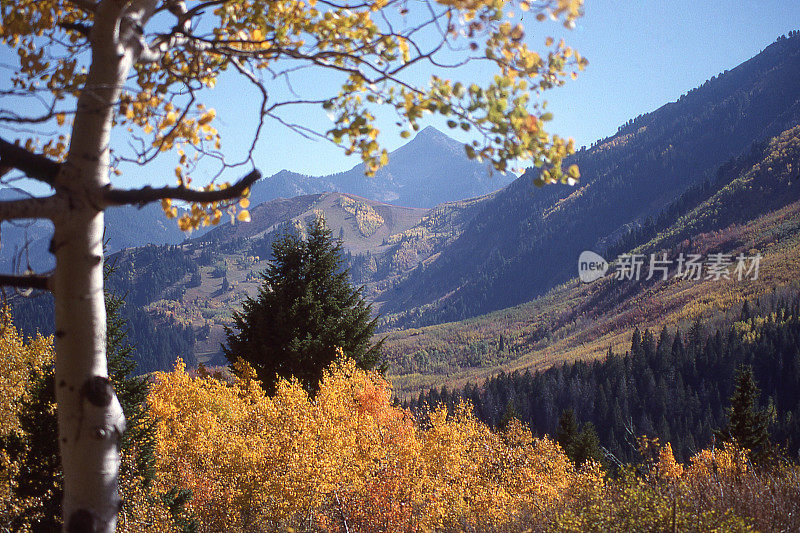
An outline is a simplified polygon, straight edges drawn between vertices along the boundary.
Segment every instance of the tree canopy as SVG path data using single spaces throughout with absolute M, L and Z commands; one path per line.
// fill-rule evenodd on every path
M 262 275 L 264 282 L 256 298 L 246 298 L 242 311 L 233 314 L 234 329 L 227 328 L 228 346 L 224 348 L 227 357 L 232 364 L 241 357 L 254 368 L 259 379 L 268 392 L 274 391 L 279 378 L 297 378 L 308 392 L 316 391 L 324 370 L 335 361 L 340 350 L 347 356 L 354 359 L 361 368 L 372 369 L 378 361 L 382 342 L 372 343 L 377 318 L 372 317 L 371 306 L 364 301 L 360 289 L 352 287 L 342 254 L 341 241 L 332 238 L 332 233 L 320 216 L 309 226 L 306 237 L 296 232 L 289 232 L 272 244 L 272 263 Z

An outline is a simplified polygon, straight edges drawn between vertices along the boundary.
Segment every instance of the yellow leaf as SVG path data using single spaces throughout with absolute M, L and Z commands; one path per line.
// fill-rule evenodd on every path
M 243 210 L 239 212 L 237 216 L 237 220 L 244 222 L 250 222 L 251 220 L 250 214 L 248 210 Z
M 166 116 L 163 122 L 163 126 L 170 126 L 176 123 L 177 117 L 176 113 L 174 111 L 170 111 Z
M 215 109 L 211 108 L 197 121 L 198 125 L 202 126 L 207 124 L 212 121 L 215 117 L 216 113 Z

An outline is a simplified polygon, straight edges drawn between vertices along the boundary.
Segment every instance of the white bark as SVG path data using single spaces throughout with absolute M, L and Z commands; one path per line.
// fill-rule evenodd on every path
M 65 531 L 114 532 L 119 508 L 117 478 L 119 463 L 119 439 L 125 427 L 124 416 L 107 376 L 106 353 L 106 317 L 103 288 L 103 230 L 102 193 L 109 180 L 109 140 L 115 103 L 137 52 L 136 24 L 144 25 L 151 14 L 155 0 L 105 0 L 98 5 L 90 38 L 92 43 L 92 60 L 85 87 L 79 98 L 68 156 L 56 180 L 56 195 L 67 202 L 67 208 L 52 218 L 55 228 L 53 242 L 56 264 L 53 280 L 56 329 L 56 393 L 59 423 L 59 440 L 64 478 L 63 518 Z

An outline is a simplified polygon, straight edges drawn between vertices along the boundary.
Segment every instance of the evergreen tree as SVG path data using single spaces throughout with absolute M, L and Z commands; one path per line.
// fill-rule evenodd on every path
M 717 435 L 724 440 L 733 440 L 743 447 L 752 451 L 757 460 L 764 459 L 770 444 L 768 429 L 768 420 L 765 412 L 758 408 L 760 393 L 754 378 L 752 367 L 744 366 L 737 371 L 736 386 L 730 401 L 731 405 L 728 411 L 728 425 Z
M 573 409 L 567 409 L 562 412 L 556 433 L 556 440 L 570 458 L 574 456 L 575 445 L 578 439 L 579 434 L 579 430 Z
M 499 430 L 506 430 L 513 419 L 519 421 L 520 417 L 515 405 L 515 401 L 509 400 L 506 405 L 505 409 L 500 419 L 498 426 Z
M 573 455 L 570 457 L 578 467 L 579 467 L 588 460 L 592 460 L 600 462 L 603 457 L 600 447 L 600 442 L 594 426 L 591 422 L 587 422 L 578 436 L 573 446 Z
M 568 457 L 579 467 L 585 462 L 590 459 L 598 461 L 602 459 L 603 455 L 601 451 L 600 441 L 594 426 L 591 422 L 587 422 L 580 431 L 573 409 L 567 409 L 562 412 L 556 432 L 556 440 L 563 449 Z
M 752 312 L 751 312 L 749 304 L 747 300 L 745 300 L 742 306 L 742 308 L 740 316 L 740 320 L 743 321 L 750 319 L 752 316 Z
M 362 368 L 372 368 L 377 364 L 382 341 L 372 344 L 377 318 L 371 318 L 371 306 L 364 301 L 360 290 L 351 286 L 348 269 L 344 268 L 341 241 L 333 239 L 322 217 L 308 227 L 306 240 L 291 231 L 272 244 L 272 263 L 262 275 L 264 282 L 256 298 L 247 298 L 241 311 L 233 314 L 234 328 L 226 328 L 228 346 L 224 348 L 225 355 L 232 364 L 240 357 L 253 366 L 266 391 L 273 392 L 279 378 L 297 377 L 310 393 L 316 390 L 324 369 L 334 361 L 339 347 Z

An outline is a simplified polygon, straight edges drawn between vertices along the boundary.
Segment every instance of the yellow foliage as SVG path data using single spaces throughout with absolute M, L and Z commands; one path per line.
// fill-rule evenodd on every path
M 10 310 L 4 307 L 0 312 L 0 436 L 19 429 L 18 412 L 19 405 L 26 398 L 28 381 L 31 374 L 37 372 L 53 360 L 52 337 L 44 337 L 40 335 L 26 342 L 20 333 L 18 333 L 12 322 Z
M 372 207 L 365 203 L 353 199 L 347 196 L 340 197 L 340 204 L 345 211 L 355 216 L 357 228 L 363 236 L 368 237 L 373 234 L 376 230 L 384 224 L 384 220 Z
M 19 415 L 20 407 L 29 394 L 28 386 L 33 375 L 38 373 L 53 360 L 52 338 L 39 335 L 26 341 L 14 326 L 11 319 L 11 312 L 7 307 L 0 308 L 0 439 L 20 430 Z M 13 496 L 12 492 L 15 478 L 19 471 L 19 465 L 13 462 L 5 452 L 0 449 L 0 523 L 11 522 L 6 518 L 20 514 L 22 510 L 36 505 L 35 501 L 21 501 Z
M 731 443 L 726 443 L 720 448 L 703 450 L 690 459 L 690 463 L 686 469 L 686 478 L 693 483 L 715 483 L 721 480 L 728 481 L 738 479 L 750 470 L 747 451 Z
M 656 466 L 656 472 L 661 479 L 670 480 L 676 480 L 682 477 L 683 471 L 683 466 L 675 460 L 670 443 L 668 443 L 659 451 L 659 460 Z
M 358 369 L 352 361 L 341 361 L 327 372 L 317 395 L 311 400 L 298 382 L 281 382 L 275 395 L 268 398 L 244 368 L 236 372 L 243 376 L 230 385 L 207 376 L 191 377 L 180 363 L 173 372 L 159 374 L 148 401 L 158 422 L 158 458 L 159 482 L 165 489 L 179 480 L 196 495 L 191 504 L 206 530 L 251 531 L 256 525 L 266 530 L 304 524 L 312 528 L 338 530 L 344 521 L 357 531 L 395 531 L 449 529 L 503 524 L 543 512 L 572 494 L 586 493 L 588 484 L 602 483 L 597 470 L 577 471 L 557 445 L 548 439 L 535 439 L 520 424 L 512 424 L 504 434 L 495 434 L 475 418 L 464 404 L 451 414 L 444 410 L 433 411 L 424 427 L 417 425 L 409 413 L 393 405 L 390 386 L 379 374 Z
M 128 453 L 121 456 L 122 467 L 119 482 L 120 497 L 124 503 L 121 509 L 116 529 L 117 533 L 162 533 L 180 530 L 175 524 L 168 508 L 153 491 L 153 487 L 147 485 L 142 478 L 133 474 L 136 470 L 134 466 L 134 454 Z

